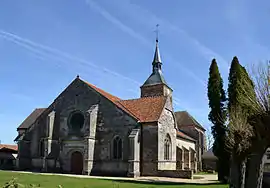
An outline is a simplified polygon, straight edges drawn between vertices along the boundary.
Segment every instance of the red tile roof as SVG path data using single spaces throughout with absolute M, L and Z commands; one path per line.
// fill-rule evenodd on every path
M 95 86 L 94 85 L 82 80 L 85 83 L 90 87 L 112 102 L 121 109 L 133 117 L 141 122 L 151 122 L 158 121 L 159 118 L 161 114 L 166 101 L 166 97 L 162 96 L 154 97 L 145 97 L 137 99 L 126 100 L 122 100 L 119 98 L 110 94 L 99 88 Z
M 4 149 L 8 149 L 12 150 L 17 151 L 18 149 L 17 145 L 10 145 L 4 144 L 0 144 L 0 150 Z
M 158 121 L 163 109 L 166 102 L 166 97 L 162 96 L 157 96 L 159 97 L 145 97 L 137 99 L 127 100 L 123 100 L 118 102 L 121 104 L 133 114 L 142 122 L 151 122 Z

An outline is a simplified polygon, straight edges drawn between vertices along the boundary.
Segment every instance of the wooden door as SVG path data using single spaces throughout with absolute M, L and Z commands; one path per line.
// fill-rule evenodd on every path
M 77 151 L 75 152 L 73 152 L 71 158 L 71 172 L 74 174 L 82 174 L 83 168 L 83 157 L 81 153 Z

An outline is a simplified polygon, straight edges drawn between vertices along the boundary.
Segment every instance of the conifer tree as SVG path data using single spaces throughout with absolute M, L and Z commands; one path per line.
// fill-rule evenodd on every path
M 210 68 L 209 72 L 208 87 L 208 96 L 209 102 L 210 112 L 208 116 L 209 119 L 212 123 L 212 132 L 214 139 L 213 147 L 213 151 L 214 155 L 218 158 L 217 166 L 218 174 L 218 180 L 225 182 L 227 177 L 229 176 L 229 153 L 226 149 L 226 143 L 225 145 L 226 135 L 226 110 L 225 105 L 226 99 L 225 92 L 223 88 L 223 81 L 219 72 L 218 66 L 216 61 L 217 60 L 213 59 Z
M 252 99 L 252 101 L 256 100 L 256 96 L 253 83 L 246 70 L 239 62 L 237 57 L 234 57 L 232 61 L 229 75 L 228 92 L 228 115 L 229 119 L 228 142 L 226 142 L 232 145 L 230 146 L 231 152 L 231 183 L 234 187 L 238 187 L 240 184 L 243 188 L 245 185 L 245 181 L 247 161 L 248 157 L 247 156 L 250 151 L 254 134 L 253 129 L 249 121 L 252 114 L 252 108 L 242 99 Z

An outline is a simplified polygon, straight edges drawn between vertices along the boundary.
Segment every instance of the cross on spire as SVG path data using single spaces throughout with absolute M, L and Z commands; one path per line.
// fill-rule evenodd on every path
M 156 24 L 156 31 L 155 29 L 156 37 L 156 42 L 158 42 L 158 38 L 159 30 L 158 31 L 159 24 Z
M 158 31 L 159 24 L 156 25 L 156 31 L 155 29 L 156 35 L 156 44 L 154 58 L 152 63 L 153 69 L 153 73 L 156 72 L 161 71 L 161 65 L 162 65 L 159 51 L 158 42 L 158 35 L 159 29 Z

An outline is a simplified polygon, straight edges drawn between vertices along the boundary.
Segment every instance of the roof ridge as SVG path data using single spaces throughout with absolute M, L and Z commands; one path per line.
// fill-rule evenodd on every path
M 137 100 L 143 99 L 156 98 L 166 98 L 166 96 L 146 96 L 148 97 L 143 97 L 132 99 L 122 99 L 118 102 L 124 101 L 128 101 Z
M 15 145 L 7 144 L 0 144 L 0 149 L 6 148 L 7 149 L 17 151 L 18 149 L 18 145 L 14 144 Z
M 177 114 L 185 114 L 187 118 L 191 119 L 190 120 L 193 124 L 201 129 L 205 130 L 205 129 L 202 124 L 197 121 L 187 110 L 183 110 L 185 111 L 178 111 L 174 113 Z
M 187 110 L 181 110 L 179 111 L 174 112 L 177 113 L 184 113 L 184 112 L 188 113 Z
M 15 144 L 0 144 L 0 146 L 18 146 Z
M 202 127 L 202 126 L 191 114 L 187 112 L 188 116 L 193 120 L 191 121 L 194 121 L 196 125 L 197 123 L 197 125 Z

